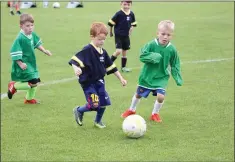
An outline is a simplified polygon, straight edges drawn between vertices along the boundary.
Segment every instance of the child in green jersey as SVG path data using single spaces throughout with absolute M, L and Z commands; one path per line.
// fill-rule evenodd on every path
M 181 75 L 180 68 L 180 60 L 176 49 L 170 41 L 172 38 L 175 26 L 173 22 L 169 20 L 162 20 L 158 25 L 157 38 L 149 42 L 141 49 L 140 60 L 144 65 L 140 73 L 137 91 L 133 97 L 129 109 L 125 111 L 122 115 L 124 118 L 128 116 L 136 113 L 136 107 L 139 102 L 141 97 L 147 98 L 150 92 L 152 92 L 153 96 L 156 96 L 156 99 L 150 120 L 157 122 L 162 122 L 160 117 L 159 112 L 164 102 L 165 94 L 165 88 L 166 88 L 171 74 L 175 81 L 178 86 L 181 86 L 183 82 Z
M 12 61 L 11 81 L 8 85 L 8 98 L 12 100 L 12 96 L 18 91 L 16 90 L 27 90 L 27 91 L 24 103 L 29 104 L 35 104 L 40 103 L 33 97 L 35 97 L 36 89 L 37 89 L 37 85 L 40 81 L 40 79 L 36 63 L 35 50 L 34 52 L 35 47 L 47 55 L 50 56 L 52 55 L 50 51 L 45 49 L 42 45 L 42 42 L 40 38 L 33 32 L 34 26 L 34 20 L 31 14 L 22 14 L 20 17 L 20 26 L 21 30 L 15 40 L 11 48 L 10 53 Z

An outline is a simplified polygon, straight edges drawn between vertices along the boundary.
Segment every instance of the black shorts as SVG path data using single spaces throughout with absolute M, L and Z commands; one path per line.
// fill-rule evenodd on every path
M 130 48 L 130 40 L 129 36 L 121 36 L 115 35 L 115 41 L 116 49 L 129 50 Z
M 26 82 L 33 84 L 36 84 L 40 82 L 41 82 L 40 78 L 35 78 L 33 79 L 32 79 Z

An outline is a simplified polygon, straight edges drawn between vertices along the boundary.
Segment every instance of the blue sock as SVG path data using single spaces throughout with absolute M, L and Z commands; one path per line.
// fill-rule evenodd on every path
M 102 107 L 98 108 L 96 117 L 95 122 L 99 123 L 101 120 L 103 116 L 104 112 L 106 108 L 105 107 Z
M 77 111 L 83 114 L 84 112 L 91 111 L 90 109 L 86 107 L 86 105 L 80 107 L 79 108 L 78 106 Z

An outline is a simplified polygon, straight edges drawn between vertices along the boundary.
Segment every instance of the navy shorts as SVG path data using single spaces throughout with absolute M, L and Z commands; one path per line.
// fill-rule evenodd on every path
M 129 36 L 121 36 L 115 35 L 115 41 L 116 49 L 129 50 L 130 48 L 130 40 Z
M 153 89 L 149 89 L 139 86 L 138 85 L 137 92 L 136 93 L 140 96 L 146 98 L 147 98 L 151 91 L 153 96 L 157 96 L 157 94 L 160 94 L 165 95 L 166 91 L 165 93 L 165 89 L 161 88 Z
M 96 83 L 88 85 L 89 86 L 82 87 L 87 101 L 87 107 L 90 109 L 96 109 L 100 107 L 104 107 L 112 104 L 111 103 L 111 102 L 108 94 L 105 89 L 105 81 L 102 79 L 101 79 L 96 82 Z

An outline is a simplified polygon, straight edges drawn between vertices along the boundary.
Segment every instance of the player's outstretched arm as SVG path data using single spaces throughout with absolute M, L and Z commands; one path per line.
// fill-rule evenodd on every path
M 114 74 L 120 81 L 123 86 L 126 86 L 127 85 L 127 81 L 123 78 L 119 71 L 116 71 Z
M 176 51 L 175 54 L 173 58 L 172 58 L 170 62 L 171 66 L 171 74 L 175 81 L 178 86 L 182 86 L 183 82 L 182 76 L 181 75 L 181 71 L 180 60 L 178 55 Z
M 49 56 L 53 55 L 52 54 L 49 50 L 47 50 L 41 45 L 37 47 L 39 50 Z

